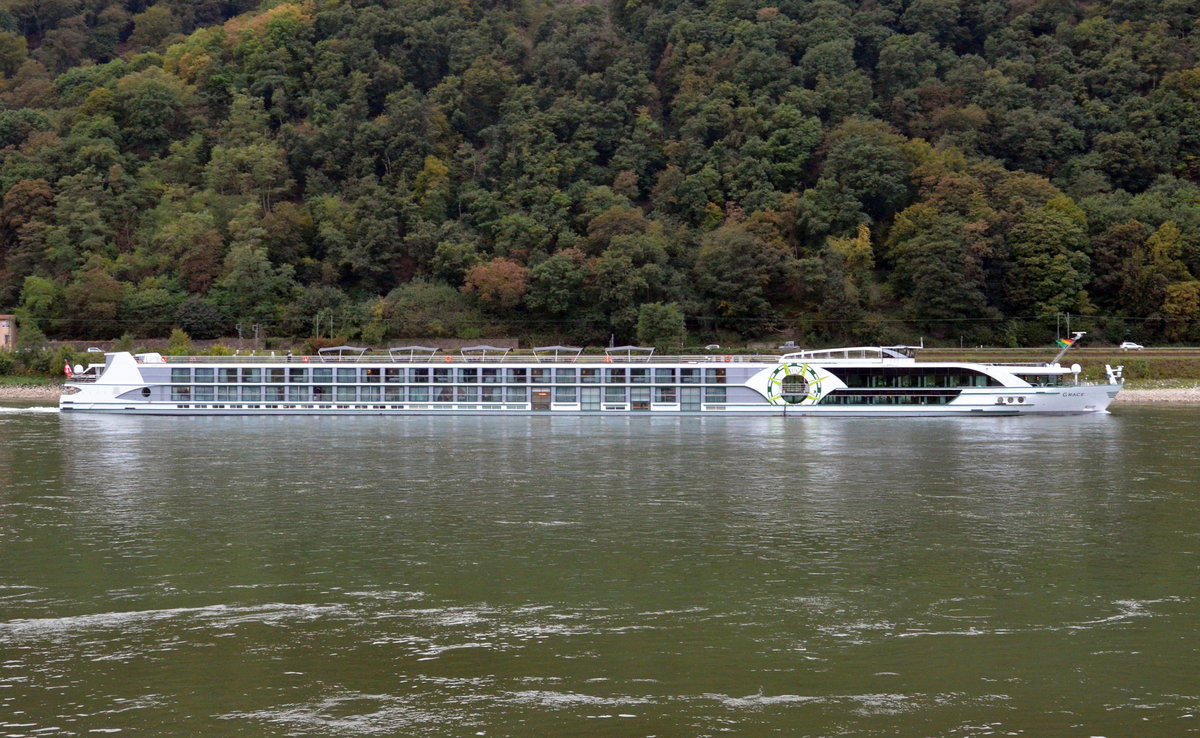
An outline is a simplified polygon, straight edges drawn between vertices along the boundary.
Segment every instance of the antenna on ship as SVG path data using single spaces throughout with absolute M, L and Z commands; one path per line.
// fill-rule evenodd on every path
M 1086 335 L 1086 331 L 1077 331 L 1072 334 L 1071 338 L 1060 338 L 1056 340 L 1057 345 L 1062 348 L 1050 363 L 1057 364 L 1061 358 L 1065 355 L 1082 336 Z

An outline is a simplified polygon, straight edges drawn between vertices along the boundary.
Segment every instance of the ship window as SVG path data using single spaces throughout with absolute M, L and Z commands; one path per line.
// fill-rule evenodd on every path
M 529 370 L 530 376 L 530 381 L 536 383 L 551 383 L 551 370 L 547 368 L 532 368 Z
M 384 386 L 384 395 L 383 397 L 385 402 L 404 402 L 404 387 L 394 387 Z
M 191 388 L 188 386 L 173 386 L 171 389 L 171 400 L 178 400 L 187 401 L 191 399 Z
M 312 373 L 312 379 L 314 383 L 332 383 L 333 379 L 333 372 L 332 368 L 313 368 Z
M 379 383 L 381 380 L 381 370 L 378 368 L 365 368 L 361 370 L 362 377 L 362 381 L 368 383 Z
M 385 368 L 385 382 L 390 383 L 402 383 L 405 379 L 405 369 L 401 368 Z
M 234 386 L 219 386 L 217 389 L 217 401 L 234 402 L 238 400 L 239 396 L 238 387 Z
M 197 383 L 210 383 L 214 381 L 214 370 L 210 368 L 197 368 L 195 371 L 195 377 L 194 381 Z
M 558 403 L 572 403 L 576 402 L 576 387 L 556 387 L 554 394 L 554 401 Z
M 711 387 L 705 389 L 705 403 L 722 403 L 726 402 L 726 388 L 722 387 Z
M 686 411 L 699 411 L 701 408 L 701 390 L 698 388 L 680 388 L 681 410 Z
M 680 371 L 680 381 L 683 383 L 700 383 L 701 379 L 700 370 L 699 368 L 682 368 Z
M 220 368 L 217 373 L 218 381 L 222 383 L 237 383 L 238 379 L 238 368 Z
M 705 381 L 709 383 L 725 384 L 727 375 L 727 370 L 724 368 L 709 368 L 705 370 Z
M 213 401 L 215 397 L 215 388 L 210 386 L 198 386 L 194 388 L 193 400 L 198 401 Z
M 527 380 L 527 371 L 523 368 L 511 368 L 506 370 L 506 381 L 510 383 L 525 383 Z
M 511 402 L 522 403 L 528 401 L 528 391 L 526 387 L 507 387 L 505 391 L 505 402 Z M 475 401 L 473 397 L 470 401 Z
M 622 387 L 605 387 L 604 400 L 605 403 L 625 403 L 627 397 L 626 388 Z
M 803 401 L 808 394 L 808 383 L 802 375 L 796 374 L 790 374 L 785 376 L 782 382 L 782 393 L 784 401 L 790 404 L 795 404 Z
M 427 387 L 409 387 L 409 401 L 414 402 L 428 402 L 429 392 Z
M 637 383 L 642 384 L 650 382 L 650 370 L 645 368 L 633 368 L 629 370 L 629 381 L 632 383 Z
M 333 392 L 332 386 L 328 385 L 319 385 L 313 387 L 313 399 L 317 402 L 322 402 L 331 399 Z
M 580 381 L 584 383 L 599 383 L 601 380 L 600 370 L 597 368 L 584 368 L 580 370 Z
M 434 383 L 445 384 L 449 384 L 452 379 L 452 369 L 448 367 L 443 368 L 435 368 L 432 370 L 433 380 Z
M 478 383 L 478 369 L 474 368 L 458 368 L 456 371 L 457 373 L 455 381 L 462 383 Z
M 601 388 L 582 388 L 580 392 L 581 410 L 586 411 L 599 411 L 601 407 Z
M 650 410 L 650 388 L 646 387 L 635 387 L 630 389 L 630 401 L 632 410 Z
M 255 386 L 243 386 L 241 389 L 241 397 L 242 401 L 251 402 L 257 402 L 261 400 L 261 387 Z
M 555 383 L 574 383 L 576 380 L 576 373 L 575 369 L 569 368 L 560 368 L 555 370 Z
M 151 394 L 150 388 L 144 387 L 141 391 L 141 395 L 145 398 L 149 398 Z M 225 387 L 220 389 L 226 389 Z
M 623 368 L 605 368 L 605 383 L 624 383 L 626 380 L 626 370 Z
M 677 403 L 677 387 L 655 387 L 655 396 L 654 401 L 658 403 Z
M 456 400 L 459 402 L 478 402 L 479 392 L 478 387 L 472 386 L 460 386 L 456 388 Z
M 309 386 L 297 385 L 287 387 L 287 400 L 293 402 L 307 402 L 310 398 L 310 391 Z
M 256 383 L 261 382 L 261 369 L 257 368 L 243 368 L 241 371 L 242 383 Z
M 352 384 L 357 382 L 357 369 L 351 368 L 338 368 L 336 372 L 336 381 L 339 383 Z
M 481 387 L 481 402 L 502 402 L 502 387 Z
M 485 368 L 481 370 L 481 376 L 482 382 L 491 384 L 498 383 L 502 381 L 501 369 L 497 368 Z
M 657 368 L 655 371 L 655 382 L 661 384 L 675 384 L 675 370 L 672 368 Z
M 414 368 L 410 370 L 410 382 L 415 383 L 429 383 L 429 368 Z
M 453 402 L 453 387 L 449 386 L 442 386 L 440 387 L 434 388 L 433 401 L 438 402 Z
M 336 389 L 335 400 L 338 402 L 354 402 L 356 399 L 356 388 L 353 386 L 337 386 Z
M 285 369 L 281 367 L 279 368 L 271 368 L 266 370 L 267 374 L 267 381 L 271 383 L 283 383 L 285 380 Z
M 189 383 L 191 380 L 191 368 L 171 368 L 171 381 L 174 383 Z
M 288 371 L 288 379 L 290 383 L 306 383 L 308 380 L 308 368 L 290 368 Z
M 271 402 L 282 402 L 284 399 L 284 388 L 282 387 L 266 386 L 268 387 L 264 387 L 264 401 Z

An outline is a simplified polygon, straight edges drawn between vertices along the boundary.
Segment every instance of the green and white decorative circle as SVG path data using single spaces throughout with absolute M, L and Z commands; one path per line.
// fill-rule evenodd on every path
M 809 364 L 782 364 L 771 373 L 768 382 L 767 400 L 774 405 L 811 403 L 816 401 L 821 397 L 820 385 L 823 379 Z

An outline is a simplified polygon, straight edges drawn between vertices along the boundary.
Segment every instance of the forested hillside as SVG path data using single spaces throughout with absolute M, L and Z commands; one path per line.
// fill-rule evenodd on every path
M 404 335 L 473 337 L 495 333 L 593 343 L 640 338 L 664 340 L 683 317 L 692 341 L 783 336 L 809 342 L 914 340 L 915 334 L 1002 345 L 1045 341 L 1060 313 L 1109 340 L 1200 341 L 1200 74 L 1196 52 L 1199 0 L 785 0 L 775 3 L 629 0 L 328 0 L 261 3 L 245 0 L 0 0 L 0 302 L 52 337 L 160 336 L 179 326 L 198 339 L 259 325 L 268 334 L 301 337 L 336 334 L 373 343 Z

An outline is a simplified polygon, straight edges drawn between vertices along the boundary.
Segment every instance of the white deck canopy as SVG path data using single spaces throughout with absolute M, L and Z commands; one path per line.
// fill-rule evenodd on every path
M 333 361 L 355 361 L 369 350 L 364 347 L 359 347 L 345 345 L 339 346 L 322 348 L 318 350 L 318 354 L 322 362 Z
M 536 359 L 539 363 L 544 360 L 557 362 L 563 360 L 573 361 L 582 353 L 583 349 L 579 347 L 556 345 L 548 346 L 534 347 L 532 350 Z
M 655 347 L 642 347 L 630 345 L 620 346 L 609 347 L 604 350 L 607 357 L 622 358 L 627 361 L 649 361 L 655 351 Z
M 389 355 L 392 360 L 397 362 L 402 361 L 413 362 L 418 360 L 418 354 L 422 360 L 428 360 L 440 349 L 437 347 L 429 347 L 414 345 L 393 347 L 388 349 Z
M 502 360 L 511 350 L 510 348 L 490 346 L 491 345 L 478 345 L 460 348 L 460 354 L 468 361 L 487 361 L 490 353 L 493 360 Z

